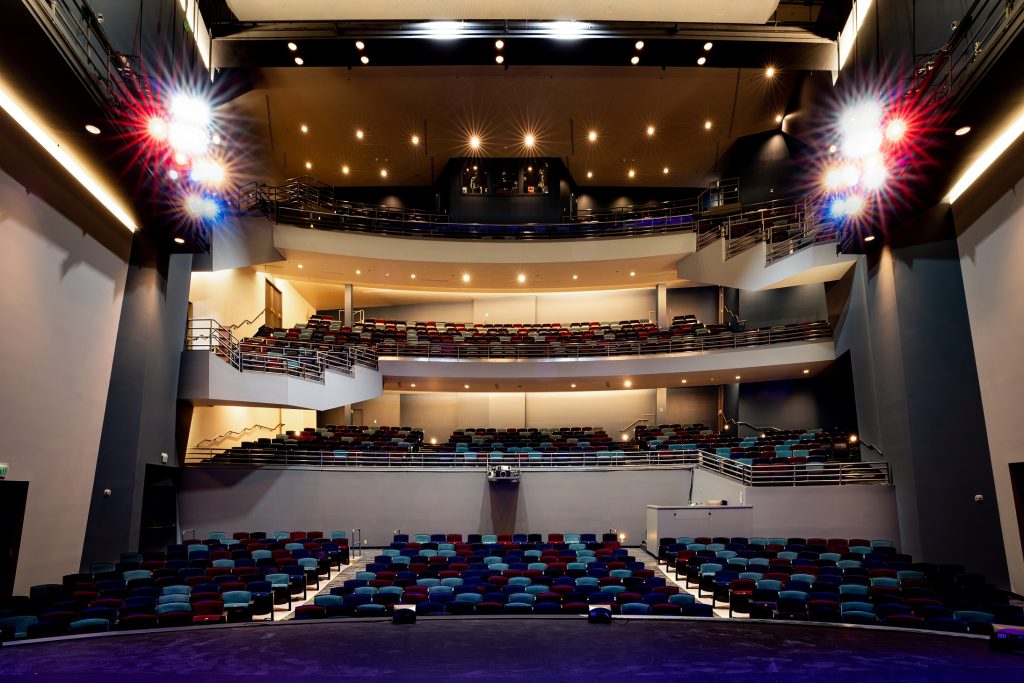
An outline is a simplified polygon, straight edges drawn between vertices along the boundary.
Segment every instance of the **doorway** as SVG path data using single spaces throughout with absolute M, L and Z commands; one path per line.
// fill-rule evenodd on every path
M 29 482 L 0 480 L 0 539 L 0 598 L 10 597 L 13 592 L 26 505 Z
M 1019 532 L 1022 547 L 1024 547 L 1024 462 L 1009 463 L 1010 477 L 1015 509 L 1018 523 L 1018 534 Z
M 177 542 L 177 494 L 179 487 L 181 470 L 175 467 L 150 464 L 146 464 L 140 524 L 139 548 L 140 552 L 161 550 Z
M 282 328 L 282 292 L 269 280 L 265 280 L 265 322 L 266 326 L 274 328 Z

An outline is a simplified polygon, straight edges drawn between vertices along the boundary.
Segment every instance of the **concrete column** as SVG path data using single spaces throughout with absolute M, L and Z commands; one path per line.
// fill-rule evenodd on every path
M 656 413 L 653 423 L 656 424 L 668 424 L 667 415 L 667 388 L 656 388 Z
M 344 284 L 344 326 L 351 327 L 353 323 L 353 284 Z
M 670 326 L 671 322 L 668 315 L 667 300 L 667 284 L 663 283 L 656 284 L 656 307 L 657 323 L 660 329 L 666 329 Z

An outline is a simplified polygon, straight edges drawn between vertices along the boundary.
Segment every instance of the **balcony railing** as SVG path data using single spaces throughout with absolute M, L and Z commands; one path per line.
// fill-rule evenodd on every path
M 212 319 L 195 319 L 188 322 L 185 343 L 185 350 L 207 350 L 239 371 L 279 374 L 325 383 L 325 372 L 330 369 L 352 377 L 356 364 L 373 369 L 377 368 L 376 356 L 370 348 L 361 346 L 339 347 L 329 350 L 305 348 L 300 351 L 288 349 L 264 351 L 256 351 L 247 348 L 236 340 L 229 328 Z
M 253 447 L 229 449 L 195 448 L 187 451 L 185 464 L 189 466 L 245 468 L 333 470 L 359 469 L 390 470 L 486 471 L 488 466 L 507 464 L 526 471 L 605 470 L 696 467 L 722 475 L 748 486 L 875 485 L 892 483 L 889 463 L 875 462 L 835 462 L 782 465 L 752 465 L 698 450 L 618 451 L 588 452 L 478 453 L 436 452 L 368 452 L 342 449 L 326 450 L 300 450 Z

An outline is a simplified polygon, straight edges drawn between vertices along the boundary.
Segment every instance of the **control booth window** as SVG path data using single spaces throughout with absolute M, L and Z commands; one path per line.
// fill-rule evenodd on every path
M 461 184 L 461 190 L 463 194 L 484 194 L 488 193 L 487 172 L 478 162 L 472 162 L 465 165 L 462 175 Z
M 522 174 L 523 180 L 522 184 L 523 192 L 527 194 L 546 194 L 549 192 L 548 175 L 548 164 L 546 161 L 534 160 L 528 160 L 525 164 L 522 170 Z

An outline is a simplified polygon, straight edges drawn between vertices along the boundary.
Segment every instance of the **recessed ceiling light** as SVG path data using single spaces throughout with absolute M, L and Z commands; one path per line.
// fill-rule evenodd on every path
M 574 383 L 573 383 L 569 386 L 572 388 L 576 388 L 576 384 Z
M 736 375 L 735 378 L 736 380 L 740 380 L 741 378 L 741 376 L 740 375 Z
M 303 123 L 300 127 L 300 131 L 305 134 L 308 133 L 309 129 L 307 125 Z
M 701 56 L 697 59 L 697 63 L 700 67 L 707 63 L 705 62 L 707 61 L 706 57 L 702 56 Z
M 663 174 L 667 175 L 670 171 L 669 166 L 668 168 L 667 166 L 663 168 Z
M 628 379 L 623 382 L 623 386 L 627 388 L 630 388 L 632 385 L 632 381 Z
M 88 124 L 84 126 L 86 131 L 93 135 L 99 135 L 101 132 L 100 128 L 92 124 Z
M 308 162 L 305 162 L 305 167 L 308 171 L 309 170 L 312 168 L 312 164 L 310 161 L 306 161 Z
M 178 244 L 183 244 L 185 243 L 185 239 L 181 237 L 174 237 L 174 242 Z
M 464 389 L 469 389 L 470 387 L 470 385 L 468 384 L 464 384 Z
M 363 41 L 359 40 L 358 39 L 355 43 L 355 45 L 356 49 L 362 51 L 365 47 L 365 45 Z
M 598 138 L 598 134 L 596 130 L 590 130 L 588 134 L 588 140 L 591 142 L 595 142 Z
M 341 170 L 342 174 L 347 175 L 350 173 L 350 169 L 348 165 L 342 165 Z
M 803 374 L 809 374 L 810 370 L 808 369 L 804 369 L 803 372 Z
M 774 67 L 767 67 L 765 70 L 765 77 L 769 78 L 773 78 L 776 74 L 776 71 Z
M 416 386 L 415 382 L 414 384 L 413 382 L 410 386 L 413 388 L 417 387 Z
M 636 65 L 638 64 L 640 60 L 639 56 L 634 55 L 630 60 L 631 64 Z
M 499 39 L 495 41 L 495 48 L 499 50 L 503 49 L 504 45 L 505 45 L 503 40 Z
M 646 132 L 647 136 L 651 137 L 655 135 L 656 130 L 654 126 L 649 124 L 646 128 Z
M 362 140 L 364 137 L 364 131 L 361 129 L 357 129 L 355 134 L 357 138 L 357 139 Z
M 683 379 L 682 378 L 681 383 L 686 384 L 688 380 L 687 379 Z
M 630 179 L 635 178 L 636 173 L 634 169 L 629 169 L 627 174 Z
M 304 64 L 304 59 L 301 57 L 296 56 L 294 59 L 295 64 L 301 66 Z
M 470 274 L 466 273 L 462 275 L 462 280 L 465 284 L 466 283 L 470 282 L 471 278 Z
M 639 50 L 643 49 L 645 45 L 644 41 L 640 40 L 635 43 L 635 49 Z
M 634 277 L 636 276 L 636 272 L 634 271 L 632 271 L 629 273 L 630 277 Z
M 875 236 L 873 235 L 869 235 L 864 238 L 864 242 L 870 242 L 875 240 Z
M 360 62 L 364 65 L 368 65 L 370 61 L 369 57 L 366 55 L 362 55 L 360 58 Z
M 578 280 L 578 276 L 577 274 L 573 274 L 572 277 L 573 280 Z
M 586 176 L 589 179 L 593 177 L 593 172 L 591 171 L 587 171 Z
M 955 136 L 962 136 L 968 134 L 971 130 L 971 126 L 962 126 L 955 131 Z
M 524 138 L 524 145 L 527 147 L 533 147 L 535 144 L 535 136 L 532 134 L 527 134 Z
M 526 279 L 526 278 L 525 274 L 520 273 L 517 277 L 517 281 L 520 283 L 525 283 Z
M 470 137 L 469 144 L 472 149 L 478 149 L 481 145 L 481 139 L 475 135 Z
M 703 48 L 705 51 L 709 51 L 713 48 L 713 43 L 709 41 L 704 44 Z
M 775 118 L 776 123 L 780 123 L 782 122 L 784 117 L 783 116 L 782 114 L 778 114 Z
M 419 136 L 414 134 L 411 138 L 411 144 L 415 146 L 419 144 L 420 139 Z
M 297 268 L 299 269 L 303 269 L 304 268 L 303 264 L 297 264 Z
M 503 64 L 504 60 L 504 56 L 499 54 L 495 56 L 495 62 L 498 64 Z
M 412 273 L 410 276 L 411 279 L 416 279 L 416 277 L 417 277 L 415 273 Z
M 388 173 L 387 169 L 381 168 L 380 173 L 381 177 L 384 178 L 388 177 Z
M 832 154 L 836 153 L 838 147 L 834 144 L 829 146 L 829 153 Z
M 291 51 L 297 51 L 298 47 L 296 43 L 292 42 L 288 42 L 287 44 L 287 48 Z
M 355 271 L 356 275 L 361 275 L 361 270 L 358 269 Z
M 705 121 L 704 126 L 705 130 L 710 130 L 712 127 L 712 121 L 709 120 Z

